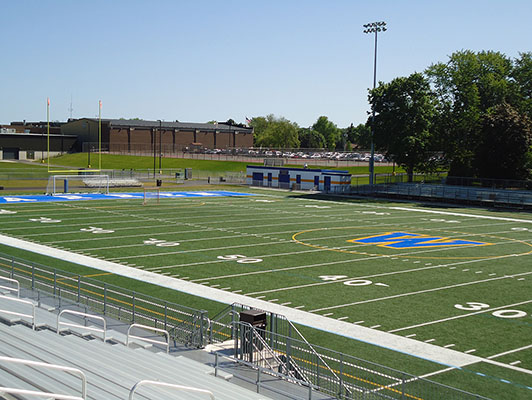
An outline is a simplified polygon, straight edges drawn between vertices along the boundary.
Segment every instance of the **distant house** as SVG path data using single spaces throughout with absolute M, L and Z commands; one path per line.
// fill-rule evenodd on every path
M 112 152 L 152 152 L 161 150 L 164 154 L 197 148 L 220 149 L 239 147 L 253 147 L 253 129 L 237 125 L 200 123 L 175 122 L 114 119 L 101 119 L 101 137 L 102 149 Z M 79 151 L 85 151 L 89 148 L 96 149 L 99 144 L 99 119 L 87 118 L 82 118 L 75 120 L 70 120 L 61 127 L 63 134 L 74 135 L 78 137 L 82 147 Z

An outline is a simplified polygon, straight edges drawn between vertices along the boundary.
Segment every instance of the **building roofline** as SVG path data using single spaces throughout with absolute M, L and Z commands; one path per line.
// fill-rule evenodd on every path
M 250 133 L 253 133 L 253 128 L 244 127 L 222 123 L 213 124 L 209 123 L 199 123 L 171 121 L 156 121 L 144 120 L 110 119 L 101 119 L 102 123 L 106 123 L 112 128 L 150 128 L 157 129 L 160 127 L 167 129 L 193 130 L 210 131 L 224 131 Z M 88 120 L 98 122 L 98 118 L 81 118 L 77 119 L 69 120 L 69 122 L 73 122 L 81 120 Z

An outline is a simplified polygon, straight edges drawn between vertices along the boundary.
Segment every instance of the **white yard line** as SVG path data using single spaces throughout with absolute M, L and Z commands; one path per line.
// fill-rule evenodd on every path
M 318 312 L 326 310 L 338 309 L 355 305 L 370 303 L 415 295 L 426 293 L 434 292 L 462 287 L 504 279 L 511 279 L 517 276 L 530 275 L 532 272 L 527 272 L 525 273 L 517 274 L 510 276 L 505 276 L 469 282 L 466 282 L 458 284 L 450 285 L 434 288 L 405 293 L 366 300 L 338 305 L 326 307 L 310 310 L 310 312 Z
M 496 260 L 513 257 L 517 257 L 512 254 L 503 256 L 484 259 L 469 260 L 439 265 L 434 265 L 427 267 L 423 267 L 405 270 L 401 270 L 383 273 L 340 279 L 333 281 L 320 282 L 274 289 L 255 292 L 253 294 L 263 293 L 267 293 L 304 288 L 308 287 L 328 285 L 356 279 L 365 279 L 386 276 L 393 276 L 393 275 L 413 272 L 424 271 L 432 269 L 444 268 L 455 265 L 459 265 Z M 211 277 L 208 279 L 219 279 L 229 277 L 234 277 L 267 273 L 278 271 L 283 271 L 306 268 L 311 268 L 344 263 L 347 264 L 357 262 L 386 258 L 388 256 L 375 256 L 358 259 L 338 261 L 334 262 L 315 264 L 304 266 L 290 267 L 274 270 L 269 270 L 255 271 L 246 273 L 229 275 L 218 277 Z
M 450 317 L 428 322 L 418 324 L 396 329 L 390 330 L 387 332 L 392 333 L 407 330 L 424 326 L 436 324 L 449 321 L 468 317 L 476 315 L 495 311 L 501 309 L 518 306 L 520 305 L 532 303 L 532 300 L 522 302 L 496 307 L 491 308 L 456 316 Z M 527 274 L 531 274 L 532 272 L 528 272 Z M 492 279 L 497 279 L 496 277 Z
M 492 359 L 506 355 L 525 350 L 532 348 L 532 344 L 530 345 L 524 346 L 519 348 L 507 351 L 497 354 L 487 357 L 488 359 Z

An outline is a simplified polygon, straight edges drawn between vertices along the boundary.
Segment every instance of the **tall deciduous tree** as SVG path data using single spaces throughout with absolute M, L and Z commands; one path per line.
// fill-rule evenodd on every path
M 483 115 L 490 108 L 503 102 L 516 105 L 519 97 L 517 87 L 510 77 L 513 68 L 511 60 L 499 52 L 484 52 L 460 51 L 451 55 L 448 63 L 438 63 L 431 66 L 426 71 L 438 97 L 438 118 L 436 122 L 437 132 L 442 148 L 450 162 L 450 175 L 461 176 L 472 176 L 474 172 L 473 162 L 479 141 Z
M 298 125 L 282 117 L 277 118 L 271 114 L 266 117 L 259 117 L 253 118 L 250 125 L 254 128 L 255 136 L 254 135 L 255 145 L 276 148 L 298 148 L 300 144 L 298 136 Z
M 431 124 L 435 113 L 435 98 L 431 90 L 428 80 L 420 73 L 415 73 L 407 77 L 397 78 L 386 84 L 381 84 L 375 89 L 370 91 L 369 100 L 376 112 L 375 121 L 374 143 L 378 150 L 383 151 L 399 165 L 406 170 L 411 182 L 414 171 L 427 171 L 430 167 L 432 144 Z
M 316 131 L 323 135 L 324 139 L 325 137 L 327 147 L 331 150 L 335 149 L 338 145 L 342 146 L 341 139 L 341 131 L 333 122 L 328 120 L 327 116 L 320 116 L 312 128 Z
M 532 52 L 528 52 L 524 53 L 521 53 L 519 58 L 514 61 L 514 67 L 512 73 L 512 77 L 515 81 L 518 87 L 519 93 L 521 97 L 520 110 L 528 115 L 529 118 L 532 119 Z
M 482 178 L 517 179 L 521 180 L 530 178 L 532 155 L 532 129 L 530 119 L 525 115 L 520 113 L 507 103 L 503 103 L 490 109 L 483 120 L 481 131 L 481 138 L 475 159 L 476 175 Z
M 322 134 L 315 130 L 308 128 L 300 128 L 299 131 L 300 147 L 306 149 L 320 149 L 325 147 L 326 141 Z

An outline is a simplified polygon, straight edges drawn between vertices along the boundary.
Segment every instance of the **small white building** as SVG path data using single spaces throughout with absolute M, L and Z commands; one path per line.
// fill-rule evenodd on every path
M 351 183 L 351 174 L 347 171 L 328 170 L 322 169 L 296 168 L 268 166 L 251 166 L 247 165 L 247 184 L 251 186 L 260 186 L 300 190 L 313 190 L 329 192 L 344 192 L 349 190 Z

